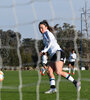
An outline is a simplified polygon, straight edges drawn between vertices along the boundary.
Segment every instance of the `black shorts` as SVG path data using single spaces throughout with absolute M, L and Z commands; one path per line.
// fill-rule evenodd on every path
M 60 61 L 65 62 L 66 59 L 64 51 L 60 50 L 58 50 L 52 57 L 50 60 L 52 62 Z
M 70 66 L 74 66 L 75 62 L 70 62 L 68 63 L 72 65 Z

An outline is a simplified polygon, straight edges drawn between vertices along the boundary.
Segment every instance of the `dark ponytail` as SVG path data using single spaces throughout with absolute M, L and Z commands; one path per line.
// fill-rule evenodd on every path
M 44 20 L 40 22 L 39 25 L 39 30 L 40 28 L 40 24 L 42 24 L 46 26 L 49 31 L 53 33 L 53 27 L 49 26 L 49 25 L 47 21 L 48 20 Z

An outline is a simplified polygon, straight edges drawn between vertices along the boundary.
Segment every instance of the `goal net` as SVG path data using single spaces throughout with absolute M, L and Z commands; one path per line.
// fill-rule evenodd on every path
M 35 98 L 32 100 L 40 100 L 41 96 L 40 93 L 40 85 L 41 85 L 45 82 L 46 84 L 49 82 L 45 81 L 40 81 L 42 80 L 41 76 L 39 72 L 40 66 L 40 57 L 39 53 L 40 51 L 43 47 L 42 38 L 39 32 L 38 27 L 39 22 L 45 19 L 48 21 L 51 26 L 55 25 L 54 30 L 54 34 L 57 39 L 57 40 L 60 45 L 65 51 L 67 60 L 65 65 L 64 66 L 64 70 L 68 70 L 68 60 L 71 49 L 75 49 L 77 56 L 76 64 L 75 67 L 77 71 L 78 75 L 78 81 L 80 81 L 81 80 L 80 67 L 84 67 L 89 68 L 86 66 L 89 66 L 90 62 L 90 54 L 90 49 L 89 44 L 90 40 L 89 33 L 89 28 L 87 30 L 84 28 L 86 23 L 84 23 L 83 15 L 82 18 L 82 23 L 80 28 L 82 27 L 81 33 L 77 28 L 76 23 L 80 23 L 80 18 L 81 17 L 77 18 L 72 0 L 63 0 L 59 5 L 60 1 L 58 0 L 54 4 L 54 0 L 21 0 L 23 1 L 15 0 L 9 1 L 2 0 L 4 1 L 0 1 L 0 11 L 1 15 L 0 22 L 1 22 L 0 27 L 0 70 L 4 70 L 5 77 L 4 81 L 0 83 L 0 100 L 2 100 L 6 97 L 7 98 L 11 96 L 11 98 L 9 98 L 9 100 L 15 97 L 14 94 L 15 92 L 18 100 L 23 100 Z M 67 12 L 69 12 L 72 14 L 67 17 L 66 17 L 68 13 L 65 15 L 66 12 L 62 13 L 63 15 L 60 14 L 60 11 L 63 11 L 63 4 L 66 5 Z M 61 81 L 61 77 L 58 77 L 56 84 L 59 92 L 59 84 L 62 80 Z M 58 91 L 56 95 L 56 100 L 60 100 L 60 96 Z M 77 100 L 80 100 L 80 94 L 81 93 L 77 92 Z M 31 73 L 31 70 L 35 71 L 35 74 Z M 32 91 L 31 93 L 29 90 L 29 86 Z M 6 92 L 7 94 L 8 95 L 4 96 Z M 25 70 L 30 70 L 28 71 L 23 71 Z M 90 16 L 87 17 L 90 18 Z M 88 28 L 89 24 L 88 22 Z M 38 79 L 36 77 L 37 75 Z M 60 24 L 58 25 L 55 24 Z M 34 86 L 35 88 L 32 87 Z M 12 97 L 11 95 L 12 92 Z

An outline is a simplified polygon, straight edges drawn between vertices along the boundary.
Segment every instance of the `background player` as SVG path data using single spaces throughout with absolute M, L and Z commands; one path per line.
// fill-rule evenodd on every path
M 76 54 L 74 50 L 75 49 L 72 49 L 69 59 L 69 74 L 71 74 L 71 67 L 73 70 L 73 76 L 75 73 L 75 67 L 74 66 L 76 58 Z
M 47 53 L 43 53 L 42 58 L 42 68 L 41 66 L 40 75 L 41 73 L 44 77 L 45 73 L 45 72 L 47 68 L 47 62 L 48 56 L 47 58 Z

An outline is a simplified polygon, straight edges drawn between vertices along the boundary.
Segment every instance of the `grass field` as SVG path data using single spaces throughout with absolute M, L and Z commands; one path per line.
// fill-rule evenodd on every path
M 19 72 L 17 71 L 4 71 L 5 77 L 5 78 L 2 85 L 2 89 L 0 91 L 0 100 L 19 100 L 19 89 L 18 91 L 19 83 Z M 37 71 L 22 71 L 22 79 L 23 85 L 22 90 L 23 100 L 37 100 L 36 90 L 38 78 L 38 74 Z M 77 94 L 76 89 L 73 84 L 62 77 L 61 80 L 61 82 L 59 84 L 59 100 L 77 100 Z M 80 94 L 80 100 L 90 100 L 90 71 L 88 70 L 86 71 L 81 71 L 81 78 L 82 88 Z M 44 94 L 44 92 L 48 90 L 50 86 L 49 84 L 48 77 L 46 74 L 45 76 L 41 76 L 41 81 L 39 93 L 40 97 L 40 100 L 56 100 L 56 94 Z M 76 71 L 76 75 L 72 76 L 77 80 L 78 76 L 78 74 Z M 57 79 L 57 74 L 56 76 L 56 81 Z

